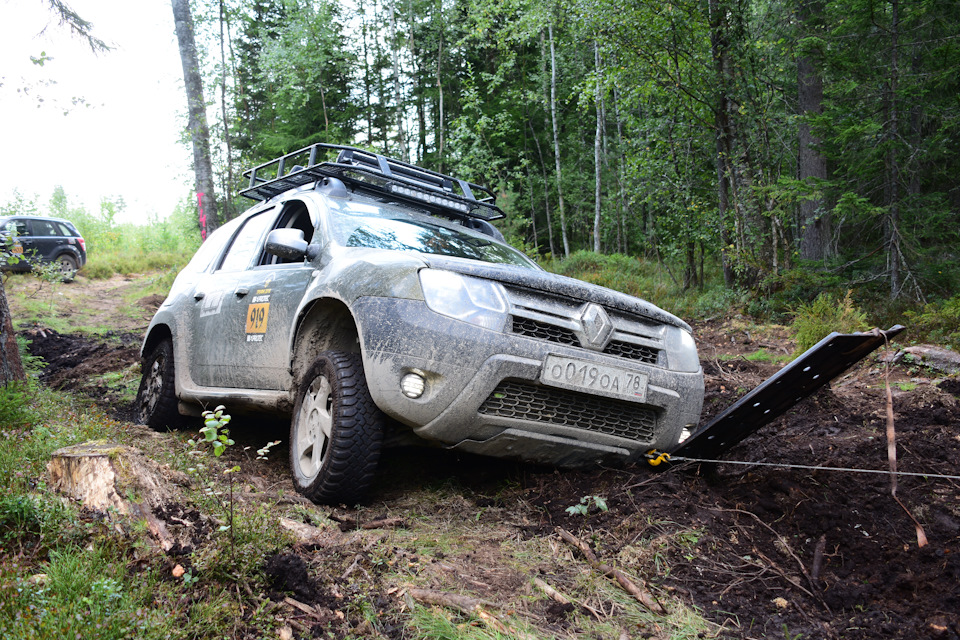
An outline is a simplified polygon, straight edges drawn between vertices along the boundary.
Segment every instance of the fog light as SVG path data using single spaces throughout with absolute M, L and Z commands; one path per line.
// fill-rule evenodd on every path
M 407 397 L 413 399 L 419 398 L 423 395 L 425 388 L 425 381 L 424 377 L 416 373 L 408 373 L 402 377 L 400 382 L 402 393 Z

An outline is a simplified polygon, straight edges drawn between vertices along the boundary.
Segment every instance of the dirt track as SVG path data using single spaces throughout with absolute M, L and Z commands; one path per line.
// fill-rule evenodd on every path
M 929 544 L 919 549 L 914 523 L 891 495 L 889 476 L 730 464 L 679 467 L 658 475 L 643 469 L 562 472 L 434 451 L 388 453 L 383 463 L 385 481 L 376 487 L 371 502 L 385 514 L 403 513 L 415 488 L 439 484 L 458 487 L 448 504 L 436 507 L 450 518 L 474 517 L 487 533 L 533 538 L 553 536 L 557 526 L 580 531 L 594 540 L 597 553 L 695 606 L 730 637 L 883 638 L 960 638 L 960 480 L 910 476 L 900 477 L 897 496 L 922 526 Z M 885 368 L 872 358 L 737 447 L 729 456 L 730 460 L 863 469 L 887 468 Z M 901 365 L 890 372 L 900 471 L 960 476 L 960 380 Z M 747 361 L 741 355 L 763 349 L 781 354 L 793 350 L 782 329 L 751 335 L 730 321 L 696 328 L 708 384 L 704 417 L 714 414 L 777 370 L 777 365 Z M 265 567 L 275 589 L 296 592 L 303 601 L 327 605 L 339 587 L 335 579 L 364 553 L 342 540 L 321 553 L 305 549 L 269 561 Z M 116 371 L 136 363 L 135 339 L 121 337 L 122 346 L 89 349 L 89 339 L 34 330 L 32 347 L 52 364 L 44 379 L 56 387 L 71 388 L 91 372 Z M 512 603 L 528 578 L 505 570 L 492 550 L 486 557 L 477 542 L 473 552 L 440 559 L 484 596 Z M 249 482 L 291 491 L 282 451 Z M 561 635 L 577 635 L 566 610 L 542 606 L 541 627 Z M 592 514 L 588 521 L 565 510 L 590 494 L 605 496 L 610 511 Z M 389 637 L 407 637 L 399 624 L 394 634 L 388 625 L 380 631 Z M 130 409 L 112 404 L 116 417 L 126 420 Z M 562 568 L 544 559 L 540 571 L 560 572 Z M 356 511 L 340 509 L 337 515 L 347 517 Z M 403 549 L 394 549 L 393 558 L 405 557 Z M 670 572 L 654 568 L 664 561 Z

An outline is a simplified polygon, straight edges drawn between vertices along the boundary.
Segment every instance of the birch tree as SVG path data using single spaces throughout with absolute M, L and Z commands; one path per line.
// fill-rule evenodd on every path
M 198 221 L 202 239 L 218 227 L 217 203 L 215 196 L 213 170 L 210 149 L 210 139 L 199 59 L 195 42 L 193 22 L 189 0 L 171 0 L 184 79 L 188 110 L 188 131 L 193 150 L 193 165 L 195 177 L 195 185 L 199 211 Z

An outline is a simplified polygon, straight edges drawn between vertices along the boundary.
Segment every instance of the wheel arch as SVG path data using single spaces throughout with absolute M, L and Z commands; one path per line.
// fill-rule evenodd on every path
M 321 298 L 314 301 L 302 311 L 298 319 L 291 349 L 291 372 L 297 385 L 320 352 L 332 350 L 353 353 L 361 353 L 360 338 L 358 324 L 349 307 L 340 300 L 332 298 Z
M 141 359 L 147 356 L 156 346 L 160 342 L 165 339 L 169 339 L 172 341 L 173 336 L 170 328 L 165 324 L 158 324 L 151 328 L 145 338 L 141 348 L 140 355 Z

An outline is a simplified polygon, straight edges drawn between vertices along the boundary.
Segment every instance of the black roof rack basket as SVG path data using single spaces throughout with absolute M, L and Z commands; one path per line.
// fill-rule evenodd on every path
M 355 147 L 322 143 L 316 143 L 253 168 L 243 173 L 250 185 L 240 191 L 241 195 L 256 200 L 267 200 L 291 189 L 330 178 L 341 179 L 350 189 L 385 201 L 406 203 L 439 215 L 463 219 L 476 218 L 489 221 L 505 217 L 503 211 L 494 204 L 495 194 L 488 188 Z M 335 160 L 328 160 L 336 152 Z

